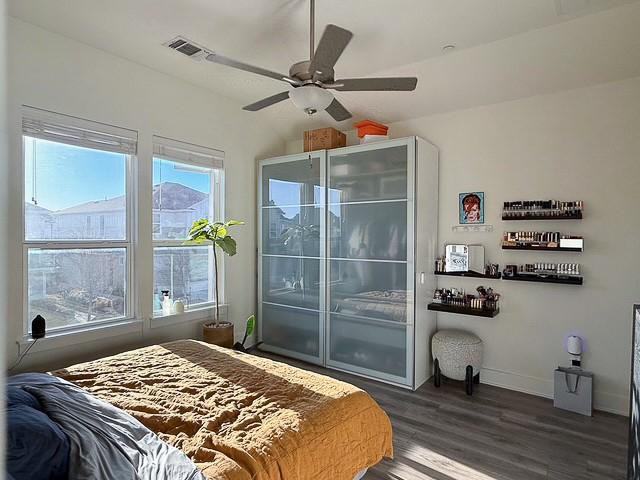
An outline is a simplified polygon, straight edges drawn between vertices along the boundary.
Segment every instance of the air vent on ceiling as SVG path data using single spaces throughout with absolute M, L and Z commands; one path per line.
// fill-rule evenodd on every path
M 212 52 L 182 36 L 178 36 L 173 39 L 163 44 L 165 46 L 181 53 L 195 60 L 201 60 Z

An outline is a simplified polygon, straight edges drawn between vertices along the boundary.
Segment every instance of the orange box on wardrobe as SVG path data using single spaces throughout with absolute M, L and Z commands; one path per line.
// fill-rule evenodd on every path
M 353 125 L 358 130 L 357 134 L 359 138 L 363 138 L 366 135 L 387 135 L 388 131 L 388 126 L 379 123 L 371 120 L 364 120 Z

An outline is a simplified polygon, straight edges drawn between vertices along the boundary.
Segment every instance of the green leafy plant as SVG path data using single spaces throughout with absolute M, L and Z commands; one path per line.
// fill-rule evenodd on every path
M 244 335 L 242 343 L 244 346 L 244 342 L 245 344 L 247 338 L 254 332 L 255 326 L 255 315 L 251 315 L 247 320 L 246 325 L 245 335 Z
M 251 316 L 247 318 L 245 332 L 242 342 L 236 342 L 234 345 L 234 349 L 239 351 L 246 352 L 246 349 L 244 345 L 248 337 L 254 332 L 256 320 L 255 315 L 251 315 Z
M 230 220 L 226 222 L 217 221 L 213 222 L 203 218 L 194 222 L 189 232 L 187 241 L 183 243 L 190 245 L 197 245 L 213 243 L 214 267 L 215 297 L 216 316 L 215 319 L 215 326 L 219 326 L 219 304 L 218 300 L 219 296 L 218 283 L 218 266 L 217 247 L 229 256 L 234 256 L 237 252 L 237 248 L 236 241 L 229 234 L 229 229 L 234 226 L 244 225 L 243 221 Z

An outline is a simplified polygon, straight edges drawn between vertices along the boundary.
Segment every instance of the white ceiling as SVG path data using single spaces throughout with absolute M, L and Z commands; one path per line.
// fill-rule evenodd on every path
M 325 24 L 335 23 L 354 32 L 354 38 L 336 66 L 336 77 L 380 76 L 402 74 L 419 76 L 418 90 L 412 93 L 382 92 L 341 92 L 336 95 L 354 114 L 354 119 L 369 117 L 388 122 L 640 75 L 640 0 L 316 0 L 317 40 Z M 198 63 L 162 46 L 164 42 L 180 34 L 223 55 L 287 74 L 290 64 L 308 57 L 308 0 L 246 0 L 224 1 L 202 0 L 9 0 L 10 15 L 89 45 L 183 79 L 246 104 L 287 89 L 286 84 L 206 62 Z M 296 138 L 303 129 L 333 122 L 324 112 L 310 119 L 287 101 L 255 114 L 270 120 L 285 138 Z M 458 47 L 451 53 L 443 53 L 442 46 L 453 43 Z M 348 128 L 352 121 L 346 121 L 339 128 Z

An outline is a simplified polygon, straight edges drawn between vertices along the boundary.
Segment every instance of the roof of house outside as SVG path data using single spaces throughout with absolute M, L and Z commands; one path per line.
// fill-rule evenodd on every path
M 125 208 L 125 196 L 114 197 L 114 198 L 97 201 L 87 202 L 54 212 L 56 214 L 64 215 L 69 214 L 82 214 L 124 210 Z
M 25 206 L 26 213 L 31 213 L 31 214 L 35 213 L 40 214 L 50 214 L 54 213 L 52 211 L 35 204 L 26 201 Z
M 180 210 L 189 210 L 195 205 L 207 199 L 208 195 L 204 193 L 181 184 L 170 182 L 164 182 L 153 187 L 153 204 L 152 209 L 157 210 L 173 211 Z M 106 212 L 120 211 L 125 209 L 125 196 L 119 196 L 109 199 L 88 202 L 77 205 L 53 212 L 30 203 L 26 204 L 28 208 L 42 210 L 42 213 L 49 213 L 58 215 L 99 213 Z
M 152 207 L 154 210 L 162 208 L 162 210 L 182 210 L 187 209 L 209 197 L 206 193 L 196 190 L 178 183 L 168 182 L 164 182 L 153 187 L 153 203 Z

